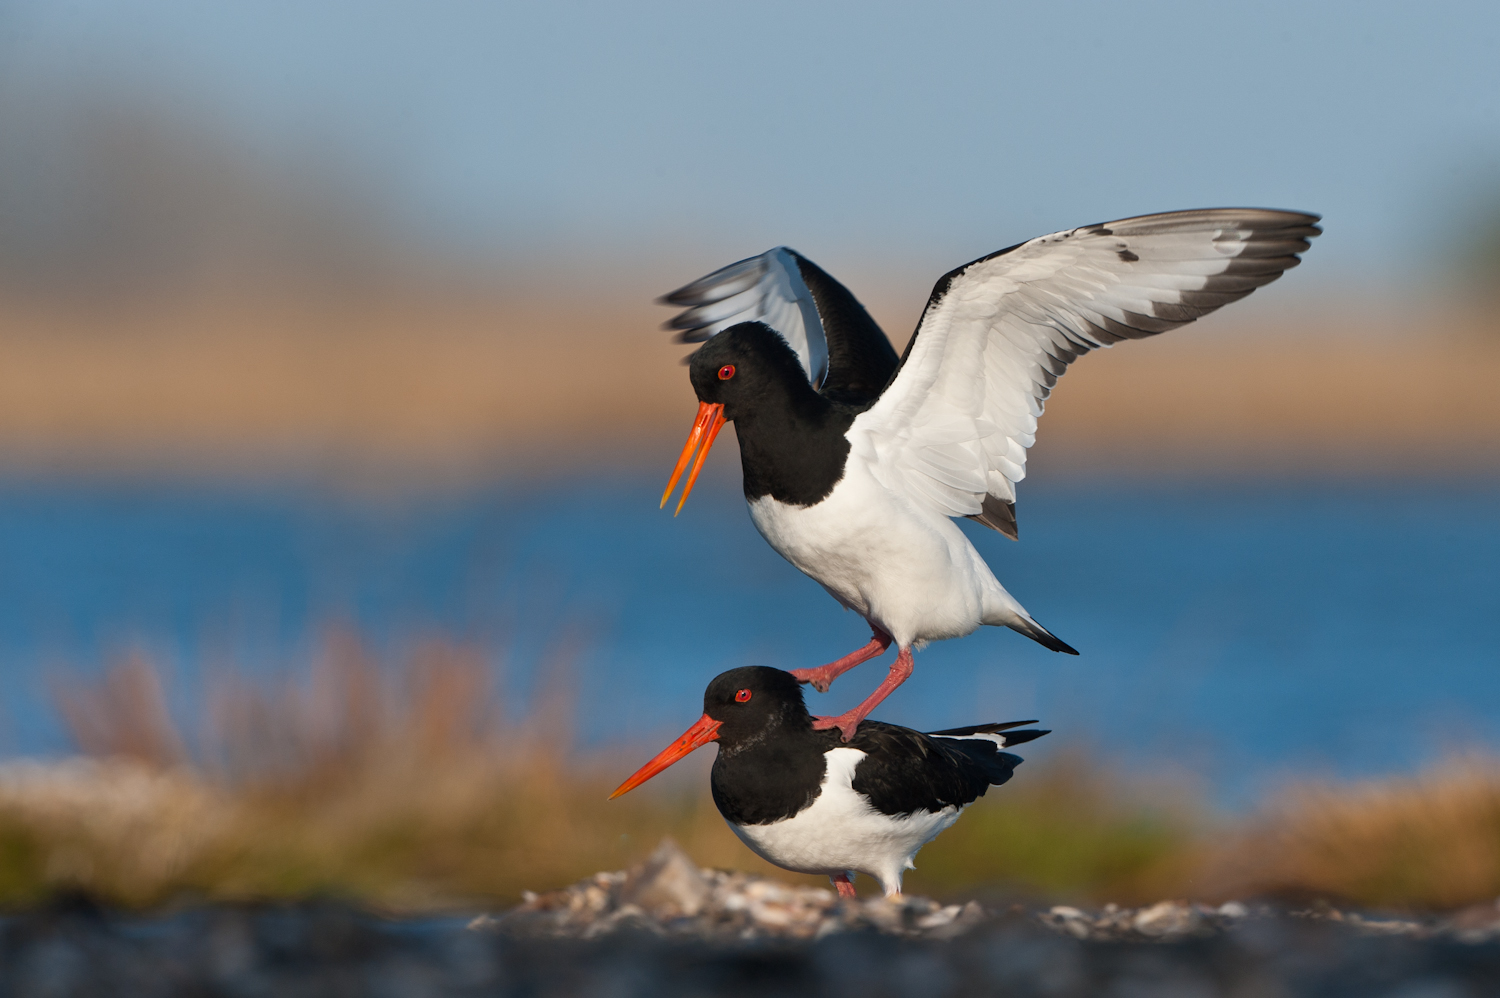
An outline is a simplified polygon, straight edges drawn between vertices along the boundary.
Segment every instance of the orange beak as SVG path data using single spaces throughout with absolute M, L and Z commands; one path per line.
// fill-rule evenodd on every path
M 706 744 L 717 739 L 717 732 L 723 722 L 712 719 L 705 713 L 700 719 L 666 749 L 646 764 L 617 788 L 608 798 L 612 800 L 626 793 L 650 779 L 687 755 Z
M 724 405 L 700 402 L 699 410 L 692 429 L 661 500 L 661 507 L 664 507 L 693 455 L 695 448 L 699 448 L 674 514 L 675 517 L 681 510 L 693 488 L 700 471 L 716 437 L 726 422 L 723 412 Z

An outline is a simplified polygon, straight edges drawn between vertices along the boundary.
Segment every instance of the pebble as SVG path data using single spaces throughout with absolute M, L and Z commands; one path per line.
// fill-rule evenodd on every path
M 1433 918 L 1391 917 L 1322 907 L 1292 911 L 1236 901 L 1212 908 L 1174 899 L 1135 909 L 1116 905 L 987 911 L 976 902 L 944 905 L 921 899 L 842 901 L 829 891 L 694 866 L 690 877 L 666 854 L 655 857 L 660 883 L 642 867 L 588 878 L 563 890 L 529 895 L 517 910 L 476 918 L 396 918 L 342 904 L 199 905 L 145 915 L 102 910 L 81 902 L 0 916 L 0 996 L 76 998 L 118 994 L 141 998 L 364 996 L 375 998 L 573 998 L 585 994 L 625 998 L 779 998 L 817 994 L 853 998 L 960 998 L 989 994 L 1065 998 L 1250 998 L 1472 998 L 1500 994 L 1500 906 L 1481 905 Z
M 480 916 L 470 928 L 533 936 L 589 938 L 628 928 L 670 937 L 710 940 L 821 939 L 838 933 L 869 931 L 900 937 L 951 939 L 1016 914 L 1015 910 L 988 912 L 974 900 L 960 906 L 907 895 L 896 899 L 840 900 L 832 890 L 792 885 L 739 872 L 698 868 L 672 840 L 665 840 L 645 862 L 628 871 L 599 874 L 571 886 L 543 894 L 528 893 L 519 907 L 495 916 Z M 1444 938 L 1468 944 L 1500 940 L 1500 904 L 1471 907 L 1445 919 L 1384 918 L 1326 907 L 1286 912 L 1233 900 L 1214 906 L 1182 900 L 1165 900 L 1138 909 L 1109 904 L 1095 913 L 1064 905 L 1021 916 L 1064 937 L 1091 942 L 1176 942 L 1217 937 L 1248 922 L 1292 920 L 1338 924 L 1364 937 Z

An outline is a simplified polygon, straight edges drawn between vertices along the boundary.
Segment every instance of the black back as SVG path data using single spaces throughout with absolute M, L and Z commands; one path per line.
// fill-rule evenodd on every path
M 828 372 L 818 392 L 831 401 L 867 408 L 879 397 L 898 367 L 898 357 L 888 338 L 865 309 L 844 286 L 795 250 L 788 250 L 796 261 L 802 278 L 812 295 L 821 320 L 828 352 Z
M 924 734 L 905 727 L 867 720 L 860 724 L 851 742 L 843 743 L 838 729 L 815 731 L 799 684 L 788 672 L 764 667 L 747 667 L 720 674 L 705 692 L 704 712 L 720 722 L 718 756 L 712 769 L 711 790 L 716 805 L 726 820 L 739 825 L 767 824 L 794 816 L 817 800 L 826 771 L 825 752 L 845 746 L 867 753 L 855 768 L 852 784 L 879 812 L 893 816 L 967 805 L 985 793 L 989 786 L 1005 783 L 1022 760 L 988 740 Z M 1017 725 L 984 725 L 945 732 L 949 736 L 1006 730 Z M 1046 731 L 1006 731 L 1007 744 L 1017 744 L 1042 736 Z M 749 690 L 749 698 L 741 703 L 735 696 Z
M 855 769 L 852 789 L 868 797 L 874 809 L 889 815 L 904 815 L 920 810 L 935 812 L 946 806 L 965 806 L 985 794 L 989 786 L 1007 783 L 1022 758 L 1002 751 L 994 742 L 986 739 L 963 740 L 931 736 L 900 726 L 867 720 L 861 723 L 848 746 L 868 753 Z

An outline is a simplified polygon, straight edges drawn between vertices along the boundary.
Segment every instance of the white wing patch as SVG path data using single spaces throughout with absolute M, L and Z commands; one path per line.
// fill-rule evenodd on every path
M 997 511 L 1013 505 L 1046 398 L 1069 363 L 1093 349 L 1175 328 L 1250 293 L 1299 263 L 1298 255 L 1319 232 L 1314 215 L 1258 209 L 1208 209 L 1138 217 L 1050 234 L 962 267 L 943 278 L 933 292 L 899 374 L 873 407 L 856 418 L 848 434 L 853 454 L 866 461 L 882 484 L 945 516 L 978 516 L 1014 538 L 1014 520 Z
M 787 247 L 778 247 L 763 254 L 733 263 L 663 297 L 662 303 L 691 307 L 667 323 L 667 328 L 682 330 L 679 339 L 686 343 L 699 343 L 740 322 L 760 321 L 771 327 L 786 340 L 798 357 L 814 389 L 821 385 L 828 372 L 828 347 L 814 298 L 803 279 L 795 259 Z
M 1014 730 L 1039 723 L 1034 719 L 1011 722 L 981 725 L 964 728 L 948 729 L 925 733 L 930 737 L 951 740 L 981 740 L 990 742 L 1001 749 L 1031 741 L 1050 732 L 1030 729 L 1019 731 Z
M 1007 747 L 1008 741 L 1004 733 L 978 732 L 972 734 L 962 735 L 934 735 L 937 737 L 952 740 L 970 740 L 987 741 L 1002 749 Z

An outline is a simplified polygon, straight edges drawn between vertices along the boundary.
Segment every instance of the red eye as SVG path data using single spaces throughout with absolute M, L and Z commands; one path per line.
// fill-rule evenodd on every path
M 718 372 L 718 376 L 720 380 L 730 380 L 735 374 L 736 369 L 734 365 L 724 365 Z
M 741 703 L 748 702 L 752 696 L 752 692 L 749 688 L 738 690 L 735 696 L 735 700 Z M 731 366 L 729 370 L 733 370 Z

